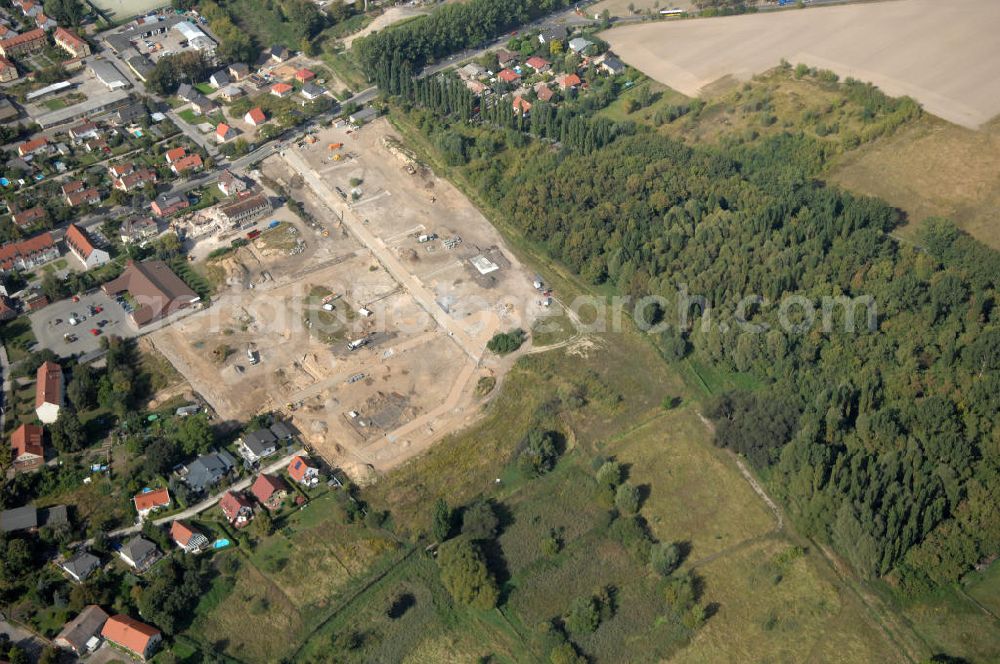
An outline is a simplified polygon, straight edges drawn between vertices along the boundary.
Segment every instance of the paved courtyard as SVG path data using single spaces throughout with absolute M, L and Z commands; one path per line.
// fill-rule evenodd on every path
M 86 353 L 100 348 L 100 337 L 107 335 L 126 337 L 136 336 L 138 332 L 132 325 L 124 308 L 114 299 L 98 290 L 82 296 L 75 302 L 70 298 L 55 302 L 30 316 L 33 331 L 40 347 L 50 349 L 60 356 L 65 357 L 80 353 Z M 74 314 L 84 320 L 73 326 L 68 322 Z M 103 309 L 100 313 L 91 313 L 92 307 Z M 66 338 L 66 334 L 75 335 L 75 342 Z M 91 329 L 97 329 L 101 333 L 97 335 L 92 334 Z M 104 326 L 100 325 L 101 321 L 105 321 Z

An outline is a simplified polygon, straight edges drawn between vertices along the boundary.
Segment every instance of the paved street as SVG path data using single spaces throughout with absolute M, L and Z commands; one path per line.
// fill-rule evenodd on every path
M 227 491 L 242 491 L 248 489 L 252 481 L 256 479 L 256 475 L 251 475 L 190 507 L 178 513 L 154 520 L 153 523 L 158 526 L 168 524 L 177 520 L 187 519 L 195 516 L 215 505 Z M 301 448 L 260 469 L 260 473 L 274 473 L 288 466 L 293 458 L 302 453 Z M 115 537 L 120 537 L 136 533 L 141 530 L 141 523 L 113 531 L 108 536 Z

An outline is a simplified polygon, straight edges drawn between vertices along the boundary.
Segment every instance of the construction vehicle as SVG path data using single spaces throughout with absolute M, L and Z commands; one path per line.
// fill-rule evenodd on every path
M 253 343 L 249 343 L 247 349 L 247 356 L 249 363 L 251 366 L 255 365 L 259 363 L 259 356 L 253 347 Z
M 353 351 L 367 345 L 368 341 L 367 336 L 359 339 L 352 341 L 347 344 L 348 351 Z
M 343 147 L 343 143 L 330 143 L 328 147 L 329 150 L 338 150 L 342 148 Z

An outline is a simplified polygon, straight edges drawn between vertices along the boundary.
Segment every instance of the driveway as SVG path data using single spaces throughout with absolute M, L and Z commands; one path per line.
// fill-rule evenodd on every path
M 67 357 L 77 353 L 86 353 L 100 348 L 100 337 L 111 334 L 123 337 L 131 337 L 138 334 L 129 321 L 127 312 L 117 301 L 98 290 L 80 297 L 79 302 L 73 302 L 71 298 L 58 301 L 30 315 L 32 328 L 40 348 L 48 348 L 61 357 Z M 68 322 L 73 314 L 85 319 L 76 325 L 72 325 Z M 75 335 L 76 341 L 70 341 L 65 338 L 66 333 Z M 91 314 L 91 307 L 100 307 L 102 312 Z M 90 332 L 95 328 L 101 333 L 95 336 Z M 100 321 L 107 321 L 100 327 Z

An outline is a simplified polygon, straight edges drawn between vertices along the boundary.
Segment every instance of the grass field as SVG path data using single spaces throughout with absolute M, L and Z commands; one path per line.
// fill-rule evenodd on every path
M 946 216 L 979 240 L 996 249 L 1000 249 L 1000 226 L 996 212 L 1000 205 L 1000 125 L 992 123 L 986 128 L 976 131 L 962 128 L 932 117 L 925 117 L 891 136 L 840 157 L 831 168 L 829 180 L 852 191 L 877 196 L 906 212 L 909 223 L 899 230 L 904 237 L 912 237 L 918 221 L 931 216 Z

